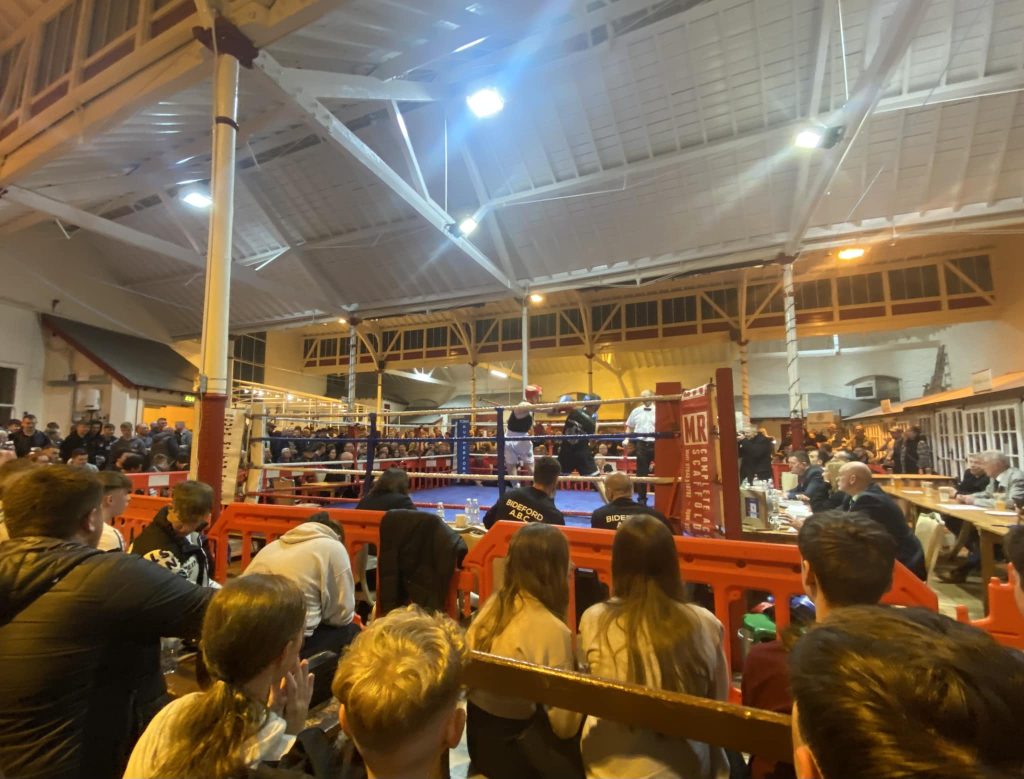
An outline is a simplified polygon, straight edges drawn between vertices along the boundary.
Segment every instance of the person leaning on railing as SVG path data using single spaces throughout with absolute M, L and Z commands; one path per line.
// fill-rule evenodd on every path
M 727 702 L 731 680 L 723 648 L 724 628 L 717 618 L 704 608 L 685 602 L 678 555 L 668 526 L 653 517 L 641 514 L 623 519 L 616 532 L 612 553 L 612 599 L 587 609 L 581 620 L 579 649 L 589 672 L 596 676 Z M 650 731 L 590 716 L 583 726 L 581 751 L 587 778 L 651 777 L 696 779 L 729 776 L 729 763 L 723 749 L 691 740 L 669 738 Z

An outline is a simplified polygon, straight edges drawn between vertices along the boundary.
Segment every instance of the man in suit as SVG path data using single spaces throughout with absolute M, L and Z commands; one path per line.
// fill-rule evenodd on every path
M 956 498 L 958 502 L 994 509 L 997 499 L 1004 501 L 1006 510 L 1015 511 L 1024 505 L 1024 472 L 1011 466 L 1010 458 L 1001 451 L 986 451 L 979 455 L 983 470 L 988 479 L 988 483 L 983 490 L 969 494 L 958 494 Z M 965 562 L 947 573 L 941 574 L 940 578 L 947 583 L 963 583 L 971 572 L 980 570 L 981 559 L 979 542 L 976 535 L 966 543 L 970 552 Z
M 807 450 L 796 450 L 790 453 L 787 461 L 791 472 L 798 476 L 797 486 L 788 492 L 788 498 L 793 499 L 798 499 L 808 503 L 813 511 L 819 511 L 827 508 L 826 504 L 829 494 L 829 487 L 824 479 L 822 466 L 812 465 Z
M 897 543 L 896 559 L 924 581 L 927 577 L 923 548 L 909 526 L 901 509 L 873 480 L 871 470 L 866 464 L 856 461 L 845 464 L 839 471 L 838 488 L 848 496 L 842 507 L 845 511 L 854 511 L 864 514 L 884 527 Z

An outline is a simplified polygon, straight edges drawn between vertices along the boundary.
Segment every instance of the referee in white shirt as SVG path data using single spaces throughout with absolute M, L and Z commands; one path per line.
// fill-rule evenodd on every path
M 646 434 L 653 434 L 655 430 L 655 411 L 652 400 L 653 392 L 646 389 L 641 392 L 643 403 L 632 410 L 625 424 L 627 433 Z M 648 438 L 625 439 L 623 444 L 626 448 L 631 442 L 634 447 L 637 467 L 636 476 L 648 476 L 650 472 L 650 466 L 654 456 L 654 437 Z M 640 482 L 637 486 L 637 495 L 641 504 L 646 504 L 647 482 Z

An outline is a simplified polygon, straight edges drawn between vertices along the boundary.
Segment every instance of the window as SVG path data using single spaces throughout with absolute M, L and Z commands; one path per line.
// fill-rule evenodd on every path
M 627 328 L 654 327 L 658 326 L 658 309 L 656 301 L 647 301 L 649 302 L 630 303 L 625 305 L 625 319 Z
M 967 452 L 964 448 L 965 440 L 963 433 L 963 418 L 960 409 L 943 410 L 936 413 L 936 430 L 934 438 L 936 472 L 959 477 L 965 466 Z
M 784 313 L 784 303 L 781 288 L 776 289 L 776 284 L 759 284 L 749 286 L 747 291 L 746 312 L 748 316 L 752 315 L 760 309 L 763 314 L 770 313 Z M 776 291 L 765 305 L 764 301 L 773 290 Z M 764 303 L 764 308 L 760 308 Z
M 303 344 L 303 354 L 304 360 L 315 359 L 317 346 L 317 339 L 313 338 L 305 338 Z
M 241 335 L 235 338 L 233 345 L 233 364 L 232 375 L 234 380 L 258 383 L 263 383 L 265 378 L 266 332 L 253 333 Z M 304 352 L 307 360 L 315 357 L 317 339 L 304 339 Z
M 448 326 L 429 328 L 426 332 L 426 338 L 427 348 L 444 348 L 448 346 Z
M 15 414 L 14 410 L 17 373 L 17 369 L 5 367 L 0 367 L 0 423 L 6 424 Z
M 701 304 L 701 318 L 707 320 L 711 320 L 736 317 L 738 312 L 738 291 L 734 288 L 709 290 L 702 295 Z
M 324 338 L 320 340 L 319 347 L 319 356 L 321 359 L 338 357 L 338 341 L 334 338 Z
M 35 92 L 39 92 L 65 75 L 70 68 L 77 22 L 77 4 L 72 4 L 44 24 L 39 54 L 40 59 L 35 82 Z
M 993 406 L 988 409 L 990 448 L 1003 452 L 1009 457 L 1011 467 L 1019 468 L 1021 461 L 1021 450 L 1018 405 Z
M 398 350 L 399 346 L 399 333 L 395 329 L 390 331 L 384 331 L 381 336 L 382 340 L 381 352 L 388 352 Z
M 553 313 L 548 314 L 534 315 L 530 317 L 530 338 L 546 338 L 555 336 L 558 323 L 558 319 L 557 314 Z
M 831 299 L 831 281 L 827 279 L 803 282 L 796 284 L 794 290 L 795 298 L 794 302 L 797 309 L 801 310 L 823 308 L 830 308 L 832 304 Z
M 136 25 L 138 14 L 138 0 L 96 0 L 92 14 L 88 52 L 90 56 L 96 53 L 119 36 Z
M 872 303 L 884 302 L 883 282 L 881 273 L 870 273 L 853 276 L 841 276 L 836 279 L 837 289 L 837 299 L 840 306 L 862 305 Z
M 591 310 L 591 325 L 592 331 L 596 336 L 598 332 L 603 329 L 608 330 L 617 330 L 622 328 L 621 307 L 617 304 L 594 305 Z
M 988 256 L 975 256 L 950 260 L 945 268 L 945 279 L 948 294 L 976 294 L 978 290 L 971 286 L 963 277 L 970 280 L 979 289 L 984 292 L 992 292 L 994 288 Z
M 979 453 L 989 449 L 987 431 L 987 422 L 986 413 L 982 410 L 968 410 L 963 412 L 964 419 L 965 435 L 968 453 Z
M 936 265 L 929 265 L 889 271 L 890 294 L 893 300 L 903 300 L 932 297 L 937 297 L 939 293 L 938 271 Z
M 519 342 L 522 338 L 522 323 L 520 318 L 510 318 L 501 320 L 501 340 L 505 342 Z
M 402 336 L 402 350 L 413 350 L 422 349 L 424 345 L 424 330 L 406 330 Z
M 559 334 L 564 336 L 583 335 L 582 315 L 579 309 L 574 308 L 561 311 L 559 317 Z
M 490 343 L 498 342 L 498 331 L 495 326 L 496 320 L 492 319 L 480 319 L 475 321 L 475 332 L 476 340 L 477 344 Z
M 668 299 L 662 301 L 662 320 L 663 324 L 667 324 L 693 322 L 697 321 L 696 297 L 692 295 Z

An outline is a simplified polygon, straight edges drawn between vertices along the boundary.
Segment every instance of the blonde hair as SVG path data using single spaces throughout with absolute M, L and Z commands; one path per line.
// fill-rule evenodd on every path
M 462 629 L 444 614 L 430 614 L 416 606 L 407 606 L 375 621 L 353 641 L 338 667 L 332 686 L 333 693 L 343 706 L 351 735 L 360 748 L 374 752 L 385 752 L 397 749 L 446 707 L 455 705 L 462 690 L 462 674 L 470 656 Z

